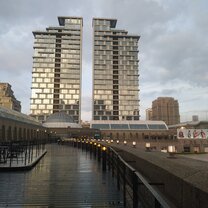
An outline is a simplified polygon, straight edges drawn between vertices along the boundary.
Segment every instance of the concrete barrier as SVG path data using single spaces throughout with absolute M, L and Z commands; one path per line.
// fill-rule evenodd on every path
M 137 161 L 131 164 L 133 167 L 147 178 L 151 184 L 155 184 L 155 185 L 176 207 L 183 208 L 208 208 L 208 162 L 199 161 L 187 158 L 181 156 L 177 156 L 177 159 L 168 159 L 168 154 L 159 152 L 145 152 L 143 149 L 133 148 L 130 146 L 118 145 L 114 144 L 110 146 L 112 146 L 115 150 L 119 150 L 119 153 L 124 160 L 129 161 Z

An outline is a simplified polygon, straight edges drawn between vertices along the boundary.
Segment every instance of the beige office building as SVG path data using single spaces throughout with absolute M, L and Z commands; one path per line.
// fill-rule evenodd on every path
M 82 35 L 83 19 L 79 17 L 58 17 L 59 26 L 46 28 L 46 31 L 34 31 L 33 34 L 35 39 L 34 44 L 33 69 L 32 78 L 31 114 L 31 115 L 41 121 L 45 121 L 48 116 L 59 111 L 63 111 L 72 116 L 75 122 L 80 122 L 81 109 L 81 84 L 82 62 Z
M 3 107 L 11 109 L 16 111 L 21 112 L 21 102 L 16 99 L 14 95 L 12 88 L 11 90 L 11 85 L 8 83 L 0 83 L 0 106 L 4 106 Z
M 152 102 L 152 120 L 160 120 L 164 121 L 167 125 L 171 125 L 180 123 L 179 106 L 178 101 L 171 97 L 158 97 L 157 99 Z
M 93 21 L 93 107 L 92 116 L 93 120 L 139 120 L 140 116 L 139 111 L 139 87 L 138 78 L 139 74 L 138 67 L 138 46 L 139 36 L 128 34 L 128 31 L 121 29 L 116 29 L 117 19 L 94 18 Z
M 145 113 L 146 111 L 146 120 L 152 120 L 152 108 L 147 108 L 149 109 L 146 109 Z

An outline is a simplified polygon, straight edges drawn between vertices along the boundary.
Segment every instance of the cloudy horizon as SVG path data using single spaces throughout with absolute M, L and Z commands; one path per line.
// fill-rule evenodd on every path
M 94 0 L 64 0 L 58 1 L 52 0 L 19 0 L 17 4 L 10 0 L 0 2 L 0 39 L 1 43 L 0 54 L 0 72 L 1 70 L 0 82 L 7 82 L 11 84 L 16 98 L 21 101 L 22 109 L 23 113 L 29 114 L 32 77 L 32 62 L 34 38 L 32 32 L 38 30 L 44 31 L 46 27 L 58 25 L 57 16 L 76 16 L 83 17 L 84 24 L 83 29 L 82 84 L 82 120 L 91 120 L 92 96 L 92 17 L 115 18 L 118 20 L 117 25 L 117 29 L 125 29 L 131 34 L 135 34 L 141 36 L 139 43 L 139 72 L 140 106 L 141 118 L 145 120 L 145 109 L 151 107 L 152 101 L 158 97 L 169 96 L 178 99 L 182 120 L 190 120 L 190 116 L 194 114 L 199 115 L 199 118 L 208 120 L 208 72 L 207 68 L 208 62 L 208 41 L 206 37 L 208 32 L 208 3 L 204 0 L 200 1 L 190 0 L 179 1 L 161 0 L 102 0 L 98 1 Z

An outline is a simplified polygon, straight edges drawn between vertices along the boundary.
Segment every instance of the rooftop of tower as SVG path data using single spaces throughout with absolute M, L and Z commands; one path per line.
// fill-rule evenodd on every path
M 117 23 L 117 19 L 105 18 L 93 18 L 93 22 L 96 20 L 105 20 L 110 21 L 111 25 L 110 24 L 111 28 L 115 28 Z
M 82 17 L 68 16 L 58 16 L 59 25 L 62 26 L 66 25 L 65 24 L 65 19 L 81 19 L 82 21 L 82 26 L 83 24 L 83 18 Z

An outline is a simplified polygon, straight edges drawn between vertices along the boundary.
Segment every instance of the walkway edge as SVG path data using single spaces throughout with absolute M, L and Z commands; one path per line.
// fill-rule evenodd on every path
M 28 165 L 24 166 L 20 166 L 6 167 L 0 167 L 0 172 L 5 171 L 17 171 L 30 170 L 38 163 L 47 152 L 47 150 L 43 150 L 45 151 L 31 163 Z

